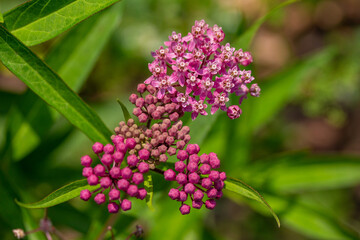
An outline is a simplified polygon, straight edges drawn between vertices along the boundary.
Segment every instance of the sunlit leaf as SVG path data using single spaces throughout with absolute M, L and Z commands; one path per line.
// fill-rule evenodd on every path
M 15 8 L 4 14 L 4 19 L 6 26 L 16 37 L 29 46 L 41 43 L 50 39 L 56 36 L 92 15 L 119 1 L 120 0 L 38 0 L 31 0 Z
M 111 132 L 103 123 L 97 115 L 87 104 L 83 102 L 79 96 L 68 87 L 56 73 L 55 73 L 29 49 L 7 31 L 4 27 L 0 26 L 0 59 L 7 68 L 11 71 L 38 95 L 67 118 L 70 122 L 81 130 L 93 141 L 99 141 L 104 143 L 109 142 L 109 136 L 111 136 Z
M 89 186 L 86 179 L 82 180 L 76 181 L 64 186 L 53 192 L 38 202 L 32 203 L 22 203 L 16 200 L 17 203 L 21 206 L 27 208 L 46 208 L 51 207 L 70 200 L 79 196 L 80 196 L 80 192 L 85 189 L 87 189 L 90 191 L 94 190 L 100 187 L 98 186 L 100 185 L 94 186 Z
M 251 187 L 240 180 L 233 178 L 228 177 L 225 181 L 225 189 L 245 197 L 253 199 L 259 202 L 265 207 L 266 207 L 271 214 L 272 214 L 276 221 L 279 227 L 280 227 L 280 220 L 270 206 L 258 192 Z
M 56 45 L 50 50 L 49 54 L 45 57 L 45 61 L 53 70 L 57 72 L 67 85 L 75 91 L 78 91 L 85 81 L 105 44 L 118 25 L 122 12 L 122 4 L 118 4 L 99 14 L 95 15 L 75 27 Z M 29 91 L 20 98 L 14 110 L 8 115 L 9 119 L 13 119 L 15 114 L 19 115 L 20 122 L 8 121 L 12 126 L 11 136 L 12 146 L 11 144 L 13 158 L 17 161 L 21 159 L 35 148 L 41 141 L 43 137 L 49 130 L 53 123 L 59 116 L 57 112 L 47 106 L 47 104 L 37 97 L 32 91 Z M 18 142 L 24 143 L 19 146 Z M 29 104 L 31 106 L 23 106 Z M 101 31 L 102 34 L 97 34 Z

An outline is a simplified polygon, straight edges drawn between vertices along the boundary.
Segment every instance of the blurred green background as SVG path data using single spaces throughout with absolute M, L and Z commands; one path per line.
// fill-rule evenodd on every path
M 117 218 L 113 227 L 118 239 L 123 239 L 135 230 L 135 224 L 141 224 L 145 231 L 144 239 L 352 239 L 360 239 L 360 66 L 360 0 L 311 0 L 296 2 L 274 13 L 259 29 L 249 47 L 242 47 L 253 54 L 254 62 L 252 66 L 253 74 L 262 89 L 262 95 L 258 99 L 251 98 L 243 102 L 243 114 L 239 119 L 231 121 L 222 113 L 218 112 L 209 118 L 206 126 L 200 125 L 201 134 L 194 130 L 193 138 L 203 142 L 201 148 L 203 152 L 216 151 L 228 175 L 241 179 L 259 191 L 274 209 L 282 222 L 282 228 L 277 228 L 275 221 L 255 202 L 230 195 L 220 200 L 215 211 L 194 211 L 188 216 L 180 216 L 177 204 L 168 199 L 165 191 L 158 191 L 154 198 L 154 212 L 147 209 L 145 203 L 137 202 L 132 211 Z M 121 5 L 123 12 L 117 28 L 113 32 L 104 46 L 93 68 L 79 88 L 79 95 L 93 107 L 109 128 L 113 129 L 123 117 L 115 98 L 126 100 L 140 82 L 144 81 L 149 75 L 147 65 L 152 59 L 150 52 L 162 45 L 172 31 L 187 34 L 195 20 L 205 19 L 210 25 L 216 24 L 222 27 L 226 35 L 224 42 L 236 43 L 244 32 L 258 19 L 282 1 L 264 0 L 202 0 L 198 1 L 180 0 L 125 0 L 115 5 Z M 26 112 L 36 106 L 26 101 L 27 87 L 2 65 L 0 65 L 0 128 L 1 164 L 0 187 L 2 200 L 0 206 L 0 236 L 4 239 L 14 239 L 10 229 L 35 226 L 42 215 L 42 210 L 22 210 L 13 202 L 15 198 L 30 202 L 38 200 L 66 183 L 82 178 L 79 160 L 82 155 L 90 153 L 91 141 L 62 117 L 49 123 L 49 130 L 38 131 L 38 138 L 28 140 L 26 134 L 14 140 L 12 133 L 24 118 L 35 119 L 40 116 L 17 116 L 15 109 L 22 109 Z M 55 225 L 70 239 L 95 239 L 108 216 L 106 209 L 76 199 L 49 209 L 49 215 Z M 72 32 L 68 31 L 57 38 L 31 48 L 41 57 L 45 57 L 54 46 Z M 0 0 L 0 12 L 5 12 L 26 1 Z M 156 185 L 161 179 L 154 178 L 155 191 L 167 186 Z M 41 239 L 42 235 L 32 235 L 33 239 Z M 92 21 L 92 17 L 77 26 Z

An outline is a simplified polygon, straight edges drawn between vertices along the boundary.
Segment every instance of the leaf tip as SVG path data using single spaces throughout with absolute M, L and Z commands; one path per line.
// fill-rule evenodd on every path
M 20 206 L 21 207 L 26 207 L 26 204 L 21 202 L 17 199 L 15 198 L 14 200 L 16 204 Z
M 124 117 L 124 118 L 126 122 L 131 118 L 130 114 L 128 110 L 121 100 L 118 98 L 116 100 L 119 104 L 122 110 Z

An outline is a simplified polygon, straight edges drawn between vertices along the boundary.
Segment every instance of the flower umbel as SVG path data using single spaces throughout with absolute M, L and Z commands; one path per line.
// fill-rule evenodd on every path
M 111 138 L 113 144 L 102 145 L 101 143 L 95 143 L 92 148 L 100 162 L 92 168 L 93 159 L 88 155 L 81 157 L 81 163 L 84 167 L 83 174 L 87 179 L 89 185 L 100 185 L 93 193 L 86 189 L 81 191 L 80 198 L 87 201 L 95 194 L 94 201 L 99 204 L 107 203 L 109 213 L 117 213 L 120 209 L 124 211 L 130 210 L 132 206 L 131 198 L 145 199 L 147 192 L 142 186 L 144 179 L 144 175 L 151 171 L 162 173 L 166 181 L 175 181 L 178 187 L 170 189 L 168 194 L 171 199 L 179 201 L 181 214 L 190 214 L 191 207 L 199 210 L 203 205 L 210 210 L 216 206 L 216 199 L 221 198 L 226 178 L 225 172 L 217 171 L 220 167 L 220 161 L 215 153 L 204 154 L 200 155 L 200 147 L 196 144 L 188 144 L 191 139 L 189 126 L 183 126 L 181 119 L 185 112 L 191 112 L 191 119 L 196 119 L 198 115 L 208 115 L 208 110 L 212 115 L 219 109 L 226 112 L 229 118 L 234 119 L 239 117 L 242 113 L 240 105 L 248 95 L 256 97 L 260 96 L 260 87 L 256 84 L 252 84 L 254 78 L 249 70 L 241 69 L 253 61 L 251 54 L 240 49 L 236 50 L 228 43 L 221 45 L 225 35 L 221 27 L 215 25 L 211 27 L 203 20 L 196 21 L 190 32 L 185 36 L 179 33 L 173 32 L 165 43 L 159 49 L 151 53 L 155 60 L 148 65 L 151 76 L 142 83 L 138 84 L 136 93 L 130 95 L 129 100 L 135 106 L 132 112 L 139 120 L 138 126 L 133 119 L 120 123 L 114 130 L 115 134 Z M 163 170 L 156 167 L 176 156 L 177 160 L 173 167 Z M 229 104 L 231 95 L 239 96 L 239 105 L 233 105 Z
M 164 42 L 165 48 L 161 46 L 159 49 L 151 53 L 155 60 L 149 64 L 149 69 L 152 74 L 144 83 L 150 86 L 141 85 L 140 90 L 151 88 L 150 95 L 156 98 L 151 101 L 146 101 L 140 108 L 135 102 L 135 96 L 129 100 L 137 106 L 134 113 L 141 122 L 145 122 L 150 117 L 157 119 L 161 116 L 158 111 L 152 116 L 153 112 L 163 105 L 175 103 L 174 108 L 180 116 L 185 112 L 191 112 L 192 119 L 196 118 L 198 114 L 207 115 L 205 102 L 211 106 L 211 114 L 213 114 L 219 109 L 229 113 L 227 103 L 230 95 L 234 94 L 240 97 L 239 104 L 250 94 L 251 96 L 258 97 L 260 93 L 260 89 L 257 84 L 250 85 L 254 79 L 250 71 L 242 70 L 241 68 L 249 65 L 253 60 L 251 54 L 240 49 L 236 50 L 228 43 L 221 45 L 225 35 L 221 27 L 215 25 L 211 27 L 203 20 L 196 21 L 191 31 L 184 37 L 180 34 L 174 32 L 169 37 L 169 41 Z M 220 94 L 225 101 L 218 102 Z M 236 118 L 240 116 L 239 114 L 233 114 L 231 118 Z M 150 111 L 147 109 L 151 104 Z M 140 95 L 144 92 L 139 91 Z

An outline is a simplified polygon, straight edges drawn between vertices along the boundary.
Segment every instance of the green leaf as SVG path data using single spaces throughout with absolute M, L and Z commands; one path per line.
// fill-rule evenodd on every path
M 68 32 L 65 37 L 60 40 L 59 43 L 52 48 L 45 58 L 45 62 L 75 91 L 79 91 L 84 82 L 87 78 L 89 74 L 96 62 L 105 45 L 119 25 L 123 12 L 123 3 L 117 4 L 102 12 L 91 17 Z
M 307 191 L 314 191 L 336 189 L 358 185 L 360 182 L 360 158 L 356 157 L 337 155 L 313 155 L 301 153 L 296 154 L 286 155 L 277 159 L 273 159 L 269 161 L 259 161 L 258 163 L 251 166 L 243 173 L 248 176 L 247 181 L 254 182 L 255 185 L 260 186 L 264 186 L 272 192 L 285 193 L 295 193 Z
M 98 186 L 100 185 L 94 186 L 89 186 L 86 179 L 82 179 L 84 180 L 79 180 L 71 183 L 62 187 L 55 191 L 50 194 L 43 199 L 38 202 L 32 203 L 22 203 L 16 200 L 17 204 L 23 207 L 28 208 L 46 208 L 51 207 L 70 200 L 79 196 L 80 196 L 80 192 L 85 189 L 87 189 L 90 191 L 94 190 L 100 187 Z
M 299 233 L 314 239 L 334 240 L 341 239 L 358 239 L 358 237 L 354 230 L 348 227 L 350 226 L 336 216 L 329 214 L 329 210 L 322 210 L 322 203 L 316 204 L 308 202 L 307 196 L 299 197 L 268 195 L 264 195 L 268 201 L 278 214 L 282 220 L 282 225 L 287 227 Z M 262 209 L 248 201 L 247 201 L 253 208 L 261 213 L 266 214 L 263 209 Z
M 86 134 L 91 140 L 105 143 L 109 142 L 109 139 L 111 132 L 104 124 L 94 111 L 85 103 L 81 99 L 78 95 L 69 88 L 56 73 L 55 73 L 29 49 L 7 31 L 4 27 L 0 26 L 0 59 L 7 68 L 11 71 L 39 96 L 62 114 L 74 125 Z
M 32 0 L 34 1 L 29 1 L 15 8 L 4 14 L 4 18 L 7 27 L 16 37 L 29 46 L 35 45 L 51 39 L 92 15 L 102 10 L 119 1 L 120 0 L 37 0 Z
M 8 141 L 12 143 L 8 146 L 7 150 L 11 150 L 11 155 L 13 160 L 20 160 L 29 153 L 37 146 L 39 145 L 43 137 L 48 131 L 53 123 L 55 110 L 48 107 L 48 105 L 36 96 L 30 89 L 29 91 L 20 97 L 16 103 L 12 107 L 7 117 L 7 125 L 6 127 L 8 132 L 7 137 Z M 17 144 L 21 141 L 21 145 Z
M 122 103 L 120 99 L 117 99 L 117 101 L 119 104 L 122 110 L 124 117 L 126 123 L 131 117 L 129 112 L 125 105 Z
M 0 23 L 3 23 L 4 21 L 2 13 L 0 11 Z
M 49 54 L 45 57 L 45 61 L 74 91 L 78 91 L 85 81 L 96 61 L 101 51 L 115 29 L 118 25 L 122 13 L 123 5 L 118 4 L 99 14 L 93 16 L 75 27 L 56 45 L 50 50 Z M 7 118 L 12 119 L 17 115 L 21 118 L 20 122 L 9 121 L 12 126 L 8 126 L 13 129 L 10 136 L 13 159 L 20 160 L 35 148 L 41 141 L 43 137 L 49 130 L 53 123 L 59 116 L 57 112 L 50 108 L 38 97 L 33 92 L 29 91 L 23 95 L 16 107 Z M 23 106 L 27 103 L 31 103 L 31 106 Z M 24 143 L 19 146 L 18 142 Z
M 300 1 L 298 0 L 288 0 L 278 5 L 256 21 L 251 27 L 246 30 L 246 32 L 241 35 L 232 45 L 236 47 L 237 48 L 248 48 L 251 43 L 253 38 L 261 25 L 276 12 L 281 9 L 288 5 Z
M 146 199 L 145 199 L 147 204 L 150 209 L 150 210 L 154 211 L 154 208 L 152 204 L 153 198 L 153 183 L 152 176 L 151 174 L 147 174 L 144 180 L 144 186 L 147 192 Z
M 234 178 L 228 177 L 225 181 L 225 189 L 227 190 L 246 197 L 252 199 L 253 199 L 259 202 L 265 207 L 266 207 L 271 214 L 272 214 L 276 221 L 278 225 L 279 228 L 280 226 L 280 220 L 270 206 L 258 192 L 254 189 L 245 183 L 240 180 Z
M 0 219 L 7 227 L 8 228 L 17 228 L 22 227 L 21 214 L 21 209 L 14 203 L 13 199 L 17 196 L 15 192 L 14 194 L 14 189 L 11 188 L 11 184 L 6 178 L 7 173 L 6 175 L 3 171 L 0 175 L 0 191 L 2 196 L 2 200 L 1 200 L 3 204 L 0 204 Z M 9 217 L 9 216 L 13 216 L 14 217 Z

